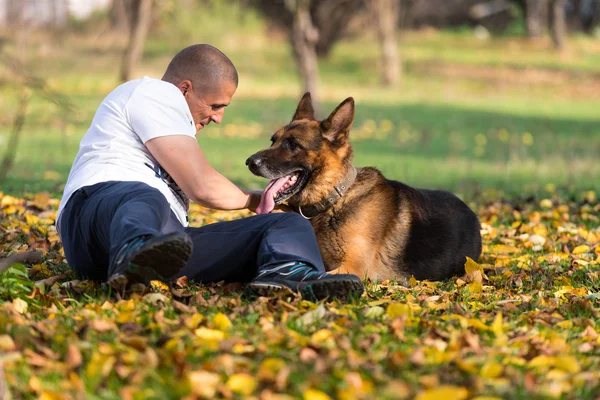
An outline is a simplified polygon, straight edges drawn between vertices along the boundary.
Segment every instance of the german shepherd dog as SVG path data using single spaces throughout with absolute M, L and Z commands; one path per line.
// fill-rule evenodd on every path
M 302 98 L 290 123 L 278 130 L 271 138 L 272 145 L 248 158 L 246 163 L 252 173 L 272 180 L 264 191 L 257 213 L 268 213 L 277 205 L 285 202 L 311 221 L 327 271 L 353 274 L 376 281 L 395 279 L 403 283 L 412 276 L 420 280 L 443 280 L 463 273 L 467 256 L 477 261 L 481 252 L 480 224 L 476 215 L 463 201 L 447 191 L 416 189 L 400 182 L 386 179 L 377 169 L 371 167 L 355 168 L 351 163 L 353 151 L 348 138 L 355 112 L 354 100 L 350 97 L 345 100 L 323 121 L 315 120 L 310 93 L 306 93 Z

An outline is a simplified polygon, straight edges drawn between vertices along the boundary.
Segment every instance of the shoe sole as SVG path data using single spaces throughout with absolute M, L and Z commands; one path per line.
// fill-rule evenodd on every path
M 122 272 L 114 274 L 108 279 L 108 284 L 113 288 L 117 290 L 123 290 L 131 285 L 140 284 L 148 285 L 151 280 L 165 280 L 177 274 L 185 265 L 191 256 L 193 248 L 193 244 L 188 235 L 180 233 L 173 233 L 159 238 L 154 242 L 151 241 L 142 247 L 136 255 L 131 259 L 129 263 Z
M 304 298 L 315 299 L 317 300 L 339 298 L 346 298 L 349 296 L 354 296 L 359 297 L 364 291 L 364 287 L 361 281 L 355 280 L 326 280 L 322 281 L 315 281 L 301 286 L 298 290 Z M 261 296 L 269 297 L 280 293 L 283 291 L 293 292 L 291 289 L 283 285 L 258 282 L 251 282 L 248 285 L 254 292 Z

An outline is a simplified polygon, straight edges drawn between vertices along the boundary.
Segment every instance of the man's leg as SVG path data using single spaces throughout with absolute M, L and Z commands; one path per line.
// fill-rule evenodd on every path
M 277 213 L 255 216 L 233 221 L 217 223 L 198 228 L 187 228 L 186 232 L 192 237 L 194 249 L 191 259 L 180 273 L 197 282 L 252 282 L 253 288 L 264 289 L 268 292 L 283 286 L 304 292 L 304 287 L 316 285 L 317 292 L 315 297 L 340 296 L 353 292 L 362 292 L 362 283 L 358 277 L 351 275 L 330 275 L 325 273 L 323 264 L 313 229 L 309 222 L 296 213 Z
M 90 278 L 103 281 L 115 277 L 119 277 L 118 287 L 124 284 L 171 277 L 185 264 L 191 253 L 191 239 L 183 232 L 183 228 L 172 215 L 168 202 L 158 190 L 139 182 L 106 182 L 86 187 L 75 193 L 61 216 L 61 232 L 68 261 L 73 269 Z M 86 260 L 93 259 L 93 270 L 84 264 Z M 74 253 L 81 253 L 78 257 Z
M 216 223 L 197 228 L 185 228 L 195 245 L 192 256 L 180 275 L 185 275 L 198 282 L 217 282 L 222 280 L 230 282 L 248 282 L 258 275 L 259 269 L 284 263 L 300 261 L 311 265 L 319 271 L 324 272 L 323 264 L 312 227 L 298 215 L 293 213 L 276 213 L 272 214 L 259 215 L 232 221 Z

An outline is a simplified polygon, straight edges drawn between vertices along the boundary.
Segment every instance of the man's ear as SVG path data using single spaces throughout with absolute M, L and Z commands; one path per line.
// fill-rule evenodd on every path
M 188 93 L 186 92 L 193 90 L 191 81 L 187 80 L 182 80 L 177 86 L 184 96 Z
M 346 139 L 348 135 L 354 119 L 355 111 L 354 99 L 349 97 L 340 104 L 336 108 L 330 115 L 328 118 L 322 121 L 320 126 L 324 136 L 331 141 L 338 141 Z
M 292 119 L 292 121 L 303 119 L 314 120 L 314 111 L 311 97 L 310 92 L 306 92 L 303 96 L 299 103 L 295 113 Z

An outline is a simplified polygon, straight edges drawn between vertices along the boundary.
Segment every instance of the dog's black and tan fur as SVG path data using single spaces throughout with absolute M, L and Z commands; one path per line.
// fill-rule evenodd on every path
M 375 167 L 357 168 L 357 178 L 337 202 L 311 219 L 326 268 L 330 271 L 355 274 L 375 280 L 396 279 L 403 281 L 413 276 L 417 279 L 440 280 L 463 274 L 466 256 L 477 260 L 481 252 L 480 224 L 477 217 L 468 206 L 454 195 L 445 191 L 415 189 L 402 183 L 386 179 Z M 296 209 L 310 207 L 326 198 L 351 170 L 352 148 L 348 138 L 354 115 L 354 100 L 350 97 L 343 102 L 323 121 L 315 121 L 310 94 L 306 93 L 300 102 L 292 121 L 272 135 L 272 146 L 253 155 L 246 162 L 254 174 L 271 179 L 294 174 L 298 177 L 294 185 L 281 192 L 275 200 L 277 204 L 285 202 Z

